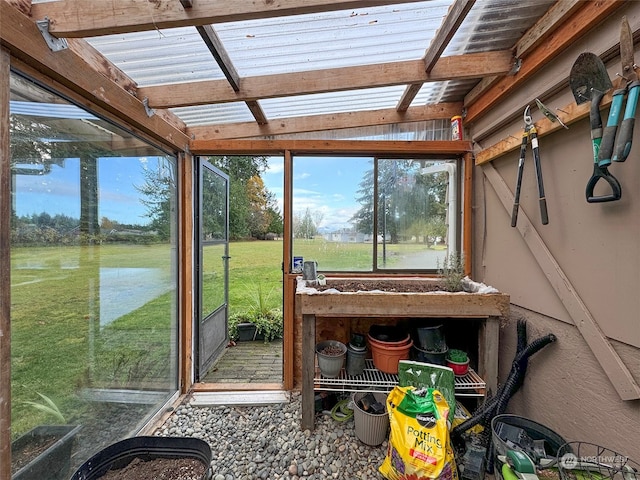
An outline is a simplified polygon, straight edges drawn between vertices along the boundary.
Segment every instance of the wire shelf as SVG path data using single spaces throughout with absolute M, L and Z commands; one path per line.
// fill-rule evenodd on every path
M 316 367 L 314 379 L 314 390 L 349 392 L 352 391 L 391 391 L 398 383 L 398 375 L 389 374 L 382 372 L 375 368 L 371 359 L 365 359 L 365 368 L 362 374 L 357 376 L 349 376 L 343 368 L 337 378 L 328 378 L 322 377 L 318 368 Z M 455 390 L 456 396 L 463 397 L 484 397 L 486 390 L 486 382 L 470 367 L 468 372 L 465 376 L 455 377 Z

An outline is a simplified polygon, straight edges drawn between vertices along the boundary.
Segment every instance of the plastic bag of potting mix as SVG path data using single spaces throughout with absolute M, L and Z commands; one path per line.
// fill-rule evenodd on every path
M 417 389 L 412 386 L 402 387 L 396 386 L 387 397 L 387 408 L 390 418 L 390 433 L 386 458 L 378 470 L 387 480 L 398 480 L 407 478 L 418 479 L 459 480 L 453 450 L 451 446 L 447 421 L 449 406 L 440 391 L 431 388 Z
M 403 360 L 399 361 L 398 386 L 412 386 L 418 388 L 430 388 L 435 389 L 441 392 L 450 407 L 448 416 L 449 426 L 453 425 L 455 408 L 452 407 L 456 404 L 455 395 L 455 376 L 451 368 L 444 366 L 413 361 Z

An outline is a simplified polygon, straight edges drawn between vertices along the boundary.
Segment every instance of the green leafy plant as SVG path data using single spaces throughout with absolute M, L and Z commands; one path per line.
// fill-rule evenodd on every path
M 58 406 L 48 397 L 42 393 L 36 392 L 43 400 L 43 402 L 25 401 L 24 404 L 28 405 L 38 410 L 50 415 L 54 417 L 58 420 L 63 424 L 67 423 L 65 418 L 61 412 Z
M 456 349 L 450 349 L 447 355 L 447 360 L 457 363 L 466 363 L 468 360 L 468 356 L 466 352 L 462 350 Z
M 283 318 L 282 311 L 277 308 L 273 308 L 262 314 L 258 314 L 250 311 L 230 315 L 228 323 L 228 329 L 229 337 L 233 340 L 239 339 L 238 325 L 242 323 L 253 323 L 256 327 L 256 336 L 264 337 L 264 341 L 269 342 L 274 340 L 283 336 Z
M 446 291 L 453 292 L 463 291 L 463 286 L 462 282 L 465 277 L 464 264 L 464 257 L 456 253 L 452 253 L 445 256 L 442 267 L 440 267 L 440 262 L 437 263 L 438 273 L 442 278 L 443 286 Z

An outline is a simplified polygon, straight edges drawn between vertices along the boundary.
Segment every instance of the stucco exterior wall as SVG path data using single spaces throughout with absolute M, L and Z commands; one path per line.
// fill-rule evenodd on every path
M 510 227 L 511 210 L 506 210 L 481 167 L 474 167 L 473 277 L 511 295 L 512 315 L 501 331 L 500 376 L 503 381 L 508 375 L 515 352 L 517 317 L 527 319 L 531 339 L 553 332 L 559 340 L 538 354 L 530 364 L 525 385 L 509 404 L 509 411 L 542 422 L 568 439 L 590 441 L 617 450 L 640 462 L 640 400 L 622 400 L 598 360 L 600 354 L 589 347 L 566 306 L 568 301 L 576 301 L 559 293 L 558 286 L 541 267 L 519 231 Z M 589 314 L 595 321 L 636 383 L 640 383 L 640 198 L 640 126 L 635 129 L 631 154 L 626 162 L 614 165 L 609 169 L 622 183 L 623 199 L 612 203 L 588 204 L 585 198 L 585 187 L 593 169 L 589 119 L 583 119 L 539 140 L 545 190 L 549 212 L 549 225 L 541 225 L 534 167 L 530 147 L 527 152 L 520 208 L 530 219 L 535 230 Z M 571 66 L 581 52 L 590 51 L 600 55 L 617 50 L 622 15 L 627 15 L 633 31 L 640 31 L 640 2 L 629 2 L 597 29 L 539 72 L 534 78 L 467 130 L 477 150 L 488 147 L 510 135 L 519 136 L 523 126 L 522 116 L 525 105 L 530 104 L 535 122 L 543 117 L 534 104 L 537 96 L 554 111 L 574 101 L 568 82 Z M 513 193 L 515 187 L 519 151 L 513 151 L 493 160 L 491 164 Z M 620 70 L 620 60 L 617 54 L 607 65 L 612 80 Z M 640 47 L 638 43 L 635 58 L 640 61 Z M 607 108 L 601 112 L 606 125 Z

